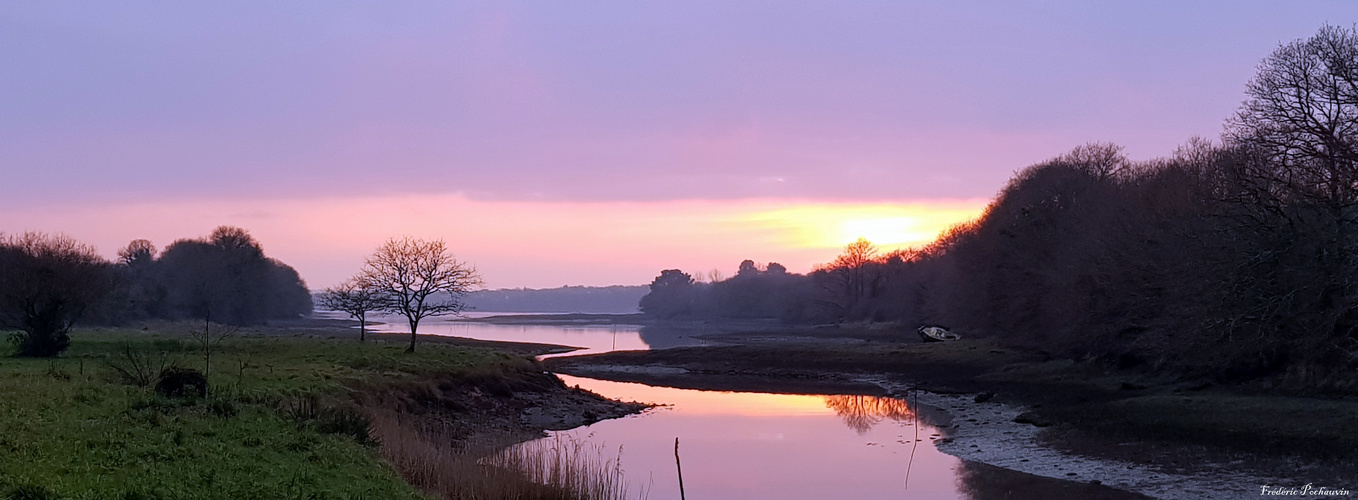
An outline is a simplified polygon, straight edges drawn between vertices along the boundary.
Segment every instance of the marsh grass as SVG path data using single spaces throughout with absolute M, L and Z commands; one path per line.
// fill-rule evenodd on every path
M 521 443 L 502 449 L 509 437 L 477 444 L 450 446 L 455 440 L 448 430 L 437 422 L 389 412 L 380 412 L 372 417 L 373 437 L 380 442 L 382 455 L 410 483 L 428 494 L 450 500 L 496 499 L 513 500 L 622 500 L 630 498 L 646 498 L 645 490 L 632 497 L 620 466 L 620 454 L 610 457 L 606 450 L 569 438 L 555 438 Z
M 602 445 L 592 443 L 586 438 L 579 438 L 573 435 L 556 434 L 552 437 L 519 444 L 485 458 L 482 463 L 487 466 L 515 471 L 536 483 L 547 485 L 559 490 L 569 492 L 581 499 L 620 500 L 629 498 L 630 490 L 621 465 L 622 447 L 618 448 L 616 455 Z M 644 488 L 635 498 L 645 498 L 647 492 Z

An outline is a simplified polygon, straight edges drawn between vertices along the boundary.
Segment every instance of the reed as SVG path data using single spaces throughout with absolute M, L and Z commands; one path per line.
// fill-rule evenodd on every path
M 621 500 L 629 498 L 630 488 L 625 479 L 621 465 L 622 447 L 613 455 L 601 445 L 589 443 L 588 438 L 579 438 L 573 435 L 557 434 L 551 438 L 532 441 L 515 445 L 482 461 L 484 465 L 515 471 L 532 481 L 569 493 L 569 498 L 608 500 Z M 646 491 L 639 492 L 636 498 L 644 498 Z
M 602 448 L 571 437 L 540 440 L 513 445 L 503 450 L 487 452 L 492 446 L 455 446 L 452 434 L 437 421 L 390 411 L 377 411 L 372 416 L 372 433 L 385 459 L 410 483 L 430 495 L 450 500 L 625 500 L 630 493 L 620 465 L 620 455 L 609 457 Z M 635 498 L 645 498 L 644 490 Z

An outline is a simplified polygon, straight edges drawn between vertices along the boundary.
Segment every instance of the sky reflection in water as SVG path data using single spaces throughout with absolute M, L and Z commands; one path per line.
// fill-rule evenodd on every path
M 679 498 L 674 459 L 674 439 L 679 437 L 686 497 L 703 499 L 964 498 L 955 480 L 963 462 L 936 450 L 929 439 L 938 430 L 920 423 L 917 449 L 914 416 L 902 400 L 864 396 L 819 396 L 697 391 L 561 376 L 567 382 L 612 398 L 668 404 L 642 415 L 600 422 L 587 427 L 559 433 L 582 438 L 613 452 L 622 446 L 622 465 L 630 482 L 637 487 L 650 483 L 649 499 Z M 910 469 L 909 484 L 905 483 L 908 465 Z
M 591 354 L 619 350 L 644 350 L 656 348 L 705 345 L 703 340 L 690 337 L 686 332 L 675 332 L 624 324 L 610 325 L 515 325 L 480 323 L 460 321 L 450 317 L 426 318 L 419 327 L 419 334 L 454 336 L 484 340 L 554 344 L 583 348 L 563 355 Z M 373 315 L 368 319 L 382 323 L 370 326 L 371 331 L 390 333 L 409 333 L 408 325 L 403 317 L 392 315 Z M 343 314 L 326 311 L 315 313 L 320 316 L 344 319 Z M 467 313 L 467 317 L 480 317 L 496 315 L 509 315 L 513 313 Z

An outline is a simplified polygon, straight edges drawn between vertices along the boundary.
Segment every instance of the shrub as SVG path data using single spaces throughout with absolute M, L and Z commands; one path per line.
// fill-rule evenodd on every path
M 106 364 L 117 373 L 122 380 L 126 383 L 140 387 L 146 387 L 159 378 L 162 373 L 173 364 L 171 355 L 163 350 L 145 350 L 135 349 L 130 342 L 124 344 L 123 348 L 116 357 L 106 360 Z
M 207 395 L 208 385 L 206 377 L 199 371 L 186 368 L 171 367 L 165 369 L 161 372 L 155 388 L 158 393 L 167 397 L 202 397 Z

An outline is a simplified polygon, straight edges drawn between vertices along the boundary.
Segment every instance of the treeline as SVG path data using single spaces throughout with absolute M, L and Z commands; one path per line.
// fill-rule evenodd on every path
M 789 322 L 804 322 L 818 319 L 815 309 L 807 306 L 815 297 L 806 276 L 790 273 L 780 264 L 773 262 L 761 267 L 749 259 L 740 264 L 735 275 L 728 279 L 699 282 L 691 275 L 676 269 L 664 270 L 650 285 L 650 290 L 638 303 L 643 314 L 665 319 L 712 318 L 744 319 L 779 318 Z
M 646 286 L 610 286 L 604 287 L 564 286 L 559 288 L 535 289 L 524 288 L 512 289 L 479 290 L 470 292 L 462 299 L 469 309 L 481 312 L 531 312 L 554 313 L 636 313 L 639 300 L 648 291 Z
M 900 274 L 912 259 L 913 253 L 895 252 L 883 255 L 868 241 L 861 239 L 851 245 L 832 263 L 820 266 L 808 275 L 790 273 L 779 263 L 758 264 L 751 260 L 741 262 L 735 275 L 726 279 L 717 278 L 705 283 L 678 269 L 664 270 L 650 285 L 650 292 L 639 301 L 642 313 L 662 319 L 776 319 L 789 324 L 833 323 L 864 320 L 887 321 L 904 320 L 907 287 L 888 285 L 890 276 Z
M 1247 88 L 1248 99 L 1228 122 L 1221 141 L 1192 140 L 1169 157 L 1145 162 L 1130 162 L 1116 145 L 1092 144 L 1019 171 L 978 220 L 956 227 L 927 247 L 879 256 L 866 241 L 851 245 L 837 261 L 791 281 L 779 316 L 790 320 L 789 310 L 811 311 L 806 315 L 843 321 L 870 320 L 944 324 L 965 335 L 991 337 L 1077 358 L 1100 358 L 1127 367 L 1143 367 L 1231 379 L 1279 376 L 1301 385 L 1348 391 L 1358 389 L 1358 206 L 1358 82 L 1351 77 L 1358 64 L 1358 36 L 1350 29 L 1325 27 L 1313 38 L 1284 45 L 1266 59 Z M 654 304 L 682 279 L 660 276 L 642 306 L 647 313 L 668 311 Z M 727 315 L 715 309 L 694 307 L 691 314 Z
M 53 356 L 65 350 L 69 342 L 67 334 L 75 322 L 116 325 L 144 319 L 198 319 L 232 325 L 255 325 L 273 319 L 294 318 L 312 312 L 311 295 L 295 269 L 265 255 L 260 244 L 243 229 L 223 225 L 206 238 L 177 240 L 160 253 L 148 240 L 135 240 L 119 251 L 117 262 L 105 260 L 91 247 L 64 236 L 32 233 L 0 237 L 0 328 L 17 331 L 11 336 L 21 355 Z

